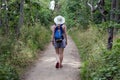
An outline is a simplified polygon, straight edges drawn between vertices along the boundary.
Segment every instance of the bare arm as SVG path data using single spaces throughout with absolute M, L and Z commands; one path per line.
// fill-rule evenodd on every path
M 51 40 L 53 43 L 54 39 L 54 31 L 55 27 L 54 24 L 51 28 L 52 32 Z
M 67 44 L 67 29 L 66 25 L 63 26 L 64 30 L 64 31 L 66 42 Z

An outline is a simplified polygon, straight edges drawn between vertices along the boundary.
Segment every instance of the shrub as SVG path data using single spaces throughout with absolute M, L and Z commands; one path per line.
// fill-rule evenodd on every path
M 50 34 L 49 29 L 48 31 L 45 27 L 38 24 L 34 25 L 36 26 L 31 26 L 27 27 L 25 26 L 21 28 L 21 34 L 19 38 L 17 39 L 12 37 L 15 37 L 12 35 L 5 37 L 7 36 L 0 36 L 0 45 L 1 43 L 0 48 L 0 71 L 1 71 L 0 80 L 18 80 L 17 78 L 13 79 L 10 77 L 9 79 L 9 76 L 13 76 L 14 76 L 14 72 L 13 75 L 11 71 L 15 70 L 17 74 L 19 74 L 20 75 L 27 66 L 30 65 L 37 56 L 38 55 L 38 51 L 43 50 L 45 46 L 50 40 Z M 4 75 L 1 72 L 5 72 L 5 76 L 1 77 L 1 75 Z M 1 64 L 9 64 L 9 66 L 7 65 L 2 65 L 1 67 Z M 8 79 L 5 79 L 7 75 Z
M 0 80 L 19 80 L 19 77 L 15 69 L 9 65 L 0 65 Z
M 113 47 L 114 48 L 110 51 L 104 50 L 102 55 L 101 55 L 103 63 L 102 64 L 104 65 L 97 67 L 99 68 L 95 71 L 93 76 L 92 76 L 94 80 L 99 80 L 97 79 L 106 80 L 120 80 L 120 50 L 119 52 L 120 46 L 120 39 L 118 39 Z
M 105 43 L 106 40 L 104 39 L 107 39 L 106 36 L 104 29 L 98 28 L 92 28 L 94 27 L 91 28 L 86 31 L 79 30 L 77 29 L 71 32 L 70 34 L 71 34 L 73 39 L 74 39 L 79 50 L 80 55 L 82 62 L 82 67 L 80 71 L 81 75 L 81 79 L 86 80 L 120 80 L 120 50 L 119 52 L 120 46 L 120 39 L 117 39 L 116 42 L 113 43 L 114 45 L 112 50 L 110 51 L 107 50 L 105 46 L 106 46 Z

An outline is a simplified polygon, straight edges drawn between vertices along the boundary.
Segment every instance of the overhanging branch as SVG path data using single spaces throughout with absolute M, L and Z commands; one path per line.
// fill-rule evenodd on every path
M 89 0 L 87 3 L 90 8 L 91 8 L 91 12 L 95 12 L 98 8 L 101 3 L 101 0 L 98 0 L 98 3 L 94 6 L 91 4 L 90 4 Z

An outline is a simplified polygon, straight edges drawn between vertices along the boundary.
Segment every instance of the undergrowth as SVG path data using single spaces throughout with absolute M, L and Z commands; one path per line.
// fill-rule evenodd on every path
M 120 40 L 119 38 L 115 40 L 113 44 L 114 44 L 113 49 L 110 51 L 108 51 L 106 45 L 107 47 L 107 36 L 106 32 L 107 33 L 105 29 L 92 27 L 88 29 L 83 31 L 78 29 L 72 29 L 74 30 L 70 32 L 70 34 L 74 40 L 79 50 L 80 55 L 82 62 L 82 66 L 80 72 L 81 74 L 80 75 L 82 80 L 120 80 L 120 74 L 119 76 L 120 72 L 120 50 L 119 52 L 120 46 Z
M 5 36 L 7 37 L 1 35 L 0 38 L 0 45 L 1 43 L 0 48 L 0 80 L 19 80 L 19 76 L 22 72 L 23 74 L 24 69 L 34 61 L 37 56 L 39 51 L 44 49 L 45 45 L 50 41 L 50 33 L 45 27 L 38 24 L 34 25 L 36 26 L 31 26 L 27 27 L 25 26 L 21 28 L 21 34 L 19 38 L 19 39 L 14 38 L 13 35 L 9 36 Z

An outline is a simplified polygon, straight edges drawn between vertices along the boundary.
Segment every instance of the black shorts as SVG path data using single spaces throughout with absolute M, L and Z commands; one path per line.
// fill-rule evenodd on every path
M 54 45 L 54 47 L 57 48 L 65 48 L 66 46 L 66 40 L 64 39 L 60 42 L 56 42 L 55 40 Z

